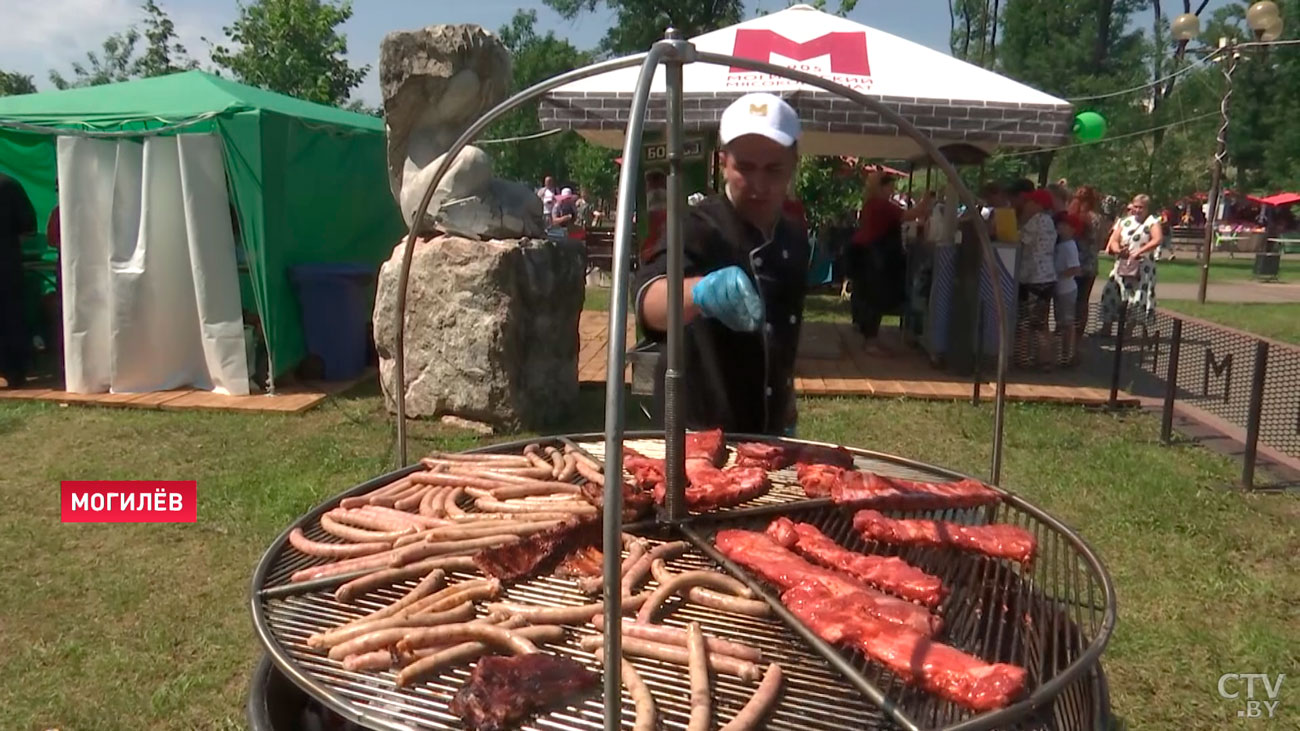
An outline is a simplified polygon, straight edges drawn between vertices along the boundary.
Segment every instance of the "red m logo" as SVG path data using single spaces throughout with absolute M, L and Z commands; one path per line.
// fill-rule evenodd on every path
M 769 62 L 773 53 L 788 58 L 801 61 L 829 54 L 831 73 L 866 76 L 870 75 L 865 32 L 832 32 L 802 43 L 794 42 L 770 30 L 760 29 L 737 29 L 733 54 L 737 57 Z M 744 72 L 748 70 L 733 66 L 731 72 Z

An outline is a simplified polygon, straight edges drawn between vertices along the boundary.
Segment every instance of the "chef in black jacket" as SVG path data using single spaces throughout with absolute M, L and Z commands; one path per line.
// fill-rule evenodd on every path
M 720 120 L 721 160 L 726 190 L 690 208 L 683 223 L 684 273 L 684 423 L 689 430 L 720 427 L 731 433 L 793 434 L 797 416 L 793 377 L 811 250 L 805 233 L 781 212 L 797 163 L 801 123 L 792 107 L 772 94 L 749 94 L 726 108 Z M 638 272 L 636 307 L 639 323 L 650 338 L 662 343 L 666 338 L 668 304 L 666 240 L 659 240 Z M 656 417 L 663 420 L 665 357 L 659 358 L 655 392 Z

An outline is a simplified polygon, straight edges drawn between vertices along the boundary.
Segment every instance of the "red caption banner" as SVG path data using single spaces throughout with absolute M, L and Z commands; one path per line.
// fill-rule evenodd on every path
M 195 523 L 197 516 L 197 492 L 196 481 L 62 481 L 61 486 L 61 514 L 63 523 Z

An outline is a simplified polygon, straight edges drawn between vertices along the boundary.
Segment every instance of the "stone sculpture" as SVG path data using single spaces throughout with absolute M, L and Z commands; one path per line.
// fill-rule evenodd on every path
M 399 273 L 406 242 L 399 243 L 380 271 L 374 314 L 374 336 L 380 362 L 380 377 L 389 410 L 395 410 L 397 394 L 403 393 L 408 417 L 467 419 L 499 429 L 544 426 L 564 417 L 578 398 L 578 323 L 584 297 L 585 249 L 576 241 L 543 239 L 541 201 L 529 185 L 494 178 L 491 158 L 479 147 L 465 147 L 436 189 L 428 214 L 417 228 L 407 293 L 405 336 L 405 382 L 400 389 L 395 381 L 395 319 Z M 388 136 L 387 162 L 391 188 L 408 226 L 442 158 L 457 138 L 479 117 L 504 99 L 509 89 L 510 56 L 499 40 L 477 25 L 444 25 L 387 34 L 381 46 L 380 77 Z
M 504 100 L 510 88 L 511 58 L 501 41 L 478 25 L 441 25 L 387 34 L 381 43 L 380 78 L 388 140 L 387 153 L 390 184 L 408 226 L 428 185 L 448 149 L 463 132 L 487 110 Z M 528 185 L 493 178 L 491 159 L 479 148 L 469 146 L 462 150 L 436 190 L 427 215 L 417 229 L 424 236 L 438 231 L 476 239 L 542 236 L 542 207 Z

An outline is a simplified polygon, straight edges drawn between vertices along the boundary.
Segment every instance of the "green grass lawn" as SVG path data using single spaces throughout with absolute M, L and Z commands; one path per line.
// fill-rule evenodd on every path
M 259 653 L 247 607 L 249 577 L 263 549 L 291 520 L 325 498 L 388 469 L 393 428 L 372 385 L 334 399 L 305 415 L 253 415 L 68 407 L 36 403 L 0 403 L 0 485 L 6 509 L 0 511 L 1 637 L 8 650 L 0 661 L 0 727 L 7 729 L 241 729 L 248 676 Z M 1133 729 L 1251 728 L 1234 719 L 1240 705 L 1219 698 L 1215 683 L 1224 672 L 1294 672 L 1300 657 L 1300 573 L 1294 569 L 1300 503 L 1291 497 L 1243 495 L 1220 489 L 1237 474 L 1233 463 L 1194 446 L 1159 447 L 1155 418 L 1137 413 L 1117 415 L 1074 408 L 1009 405 L 1004 483 L 1081 531 L 1114 574 L 1119 600 L 1119 627 L 1104 657 L 1116 713 Z M 863 399 L 817 399 L 803 402 L 800 427 L 805 437 L 879 449 L 974 473 L 987 470 L 992 410 L 961 404 Z M 200 500 L 196 525 L 62 525 L 59 521 L 59 480 L 106 478 L 198 479 Z M 415 451 L 467 448 L 475 438 L 445 427 L 417 423 L 412 429 Z M 600 429 L 600 391 L 584 391 L 582 411 L 559 429 Z M 1300 694 L 1283 686 L 1279 719 L 1300 719 Z
M 1179 252 L 1178 258 L 1172 261 L 1163 260 L 1157 263 L 1158 283 L 1199 283 L 1201 267 L 1194 252 L 1184 250 Z M 1210 282 L 1241 281 L 1251 280 L 1254 264 L 1254 253 L 1239 253 L 1233 259 L 1220 255 L 1211 259 Z M 1300 259 L 1291 257 L 1282 259 L 1279 272 L 1279 281 L 1294 281 L 1300 278 Z M 1104 277 L 1108 275 L 1113 265 L 1113 257 L 1102 255 L 1099 262 L 1100 277 Z
M 1159 299 L 1159 305 L 1164 308 L 1285 342 L 1300 345 L 1300 303 L 1220 303 L 1208 302 L 1202 305 L 1193 300 L 1173 300 Z

